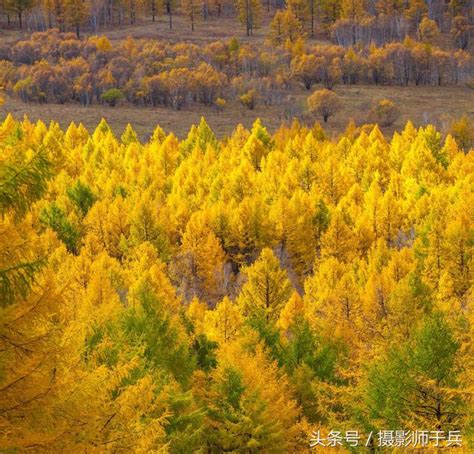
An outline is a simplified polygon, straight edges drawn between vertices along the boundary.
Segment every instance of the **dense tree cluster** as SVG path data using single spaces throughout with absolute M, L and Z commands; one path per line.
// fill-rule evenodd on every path
M 220 16 L 224 13 L 235 12 L 235 3 L 222 0 L 208 0 L 198 5 L 198 3 L 193 4 L 192 0 L 180 2 L 173 0 L 83 0 L 79 1 L 71 0 L 0 0 L 0 15 L 6 16 L 6 21 L 9 25 L 15 22 L 19 27 L 37 31 L 53 28 L 57 28 L 63 31 L 74 31 L 79 36 L 82 30 L 97 31 L 101 29 L 128 24 L 134 25 L 140 18 L 150 18 L 154 23 L 158 16 L 166 14 L 168 16 L 170 29 L 173 25 L 173 17 L 178 10 L 182 13 L 189 14 L 194 13 L 196 17 L 201 14 L 206 21 L 211 15 Z
M 92 37 L 85 40 L 78 39 L 72 34 L 64 34 L 54 31 L 34 33 L 30 39 L 20 41 L 12 46 L 0 45 L 0 85 L 26 102 L 76 102 L 86 105 L 94 103 L 106 103 L 113 105 L 122 100 L 139 105 L 165 105 L 178 109 L 193 103 L 215 105 L 217 99 L 237 99 L 244 95 L 244 104 L 250 105 L 249 100 L 268 104 L 280 104 L 290 90 L 300 85 L 309 89 L 315 84 L 321 84 L 330 89 L 337 84 L 383 84 L 387 85 L 430 84 L 436 85 L 457 84 L 468 80 L 472 72 L 473 63 L 470 54 L 462 50 L 448 51 L 407 38 L 403 43 L 391 43 L 384 46 L 358 49 L 332 45 L 304 46 L 301 40 L 281 47 L 240 44 L 235 38 L 228 42 L 216 41 L 203 46 L 187 43 L 174 44 L 152 40 L 134 40 L 130 38 L 113 44 L 105 37 Z
M 203 119 L 183 141 L 157 127 L 148 143 L 140 143 L 130 125 L 118 139 L 103 120 L 92 134 L 79 124 L 62 131 L 57 124 L 18 122 L 9 115 L 0 126 L 0 445 L 1 451 L 110 452 L 306 452 L 312 430 L 358 430 L 365 432 L 387 429 L 461 430 L 466 450 L 472 433 L 473 345 L 473 154 L 450 135 L 444 138 L 431 125 L 417 130 L 410 122 L 388 142 L 377 126 L 350 127 L 338 140 L 329 140 L 319 125 L 309 128 L 295 122 L 271 135 L 258 120 L 250 131 L 239 125 L 227 139 L 218 141 Z M 470 125 L 464 120 L 452 130 L 458 138 Z
M 469 1 L 419 0 L 402 1 L 398 0 L 344 0 L 340 2 L 341 8 L 339 17 L 332 26 L 333 38 L 340 44 L 350 45 L 358 42 L 369 43 L 373 42 L 379 45 L 386 42 L 403 40 L 407 34 L 416 33 L 427 40 L 433 39 L 441 32 L 451 34 L 453 43 L 464 50 L 468 45 L 471 27 L 468 19 L 472 13 Z
M 73 0 L 0 0 L 0 16 L 4 16 L 8 25 L 15 21 L 21 29 L 26 26 L 30 31 L 42 31 L 55 27 L 63 31 L 74 31 L 79 37 L 83 29 L 95 33 L 106 28 L 136 23 L 140 18 L 155 21 L 157 16 L 165 14 L 168 18 L 169 28 L 173 28 L 173 17 L 178 13 L 188 18 L 191 30 L 195 30 L 198 19 L 206 21 L 213 16 L 219 18 L 223 16 L 233 17 L 245 28 L 247 36 L 253 35 L 253 31 L 261 24 L 264 13 L 273 18 L 272 34 L 283 33 L 290 36 L 305 34 L 314 37 L 316 31 L 333 36 L 337 44 L 352 45 L 357 42 L 382 44 L 392 41 L 401 41 L 409 34 L 427 34 L 432 38 L 440 31 L 451 35 L 453 44 L 463 49 L 468 48 L 472 25 L 472 4 L 467 0 L 322 0 L 317 2 L 313 0 L 208 0 L 201 1 L 189 0 L 82 0 L 78 2 Z

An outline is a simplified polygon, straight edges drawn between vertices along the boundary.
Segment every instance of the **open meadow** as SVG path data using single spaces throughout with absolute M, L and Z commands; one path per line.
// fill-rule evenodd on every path
M 291 122 L 291 117 L 282 106 L 258 106 L 251 112 L 237 102 L 229 103 L 224 111 L 218 112 L 212 107 L 196 107 L 174 110 L 164 107 L 142 107 L 124 106 L 112 108 L 104 105 L 85 106 L 66 104 L 26 104 L 13 98 L 8 98 L 0 110 L 4 116 L 8 111 L 21 120 L 25 114 L 33 121 L 40 119 L 44 122 L 56 121 L 64 128 L 72 122 L 82 122 L 89 130 L 93 130 L 104 117 L 116 134 L 121 134 L 128 123 L 132 124 L 141 140 L 147 140 L 158 124 L 166 131 L 175 133 L 179 138 L 184 138 L 193 124 L 199 123 L 201 117 L 204 117 L 218 137 L 229 135 L 239 123 L 249 128 L 258 117 L 270 131 L 275 131 L 281 124 Z M 322 125 L 329 135 L 337 135 L 344 131 L 351 120 L 359 124 L 366 122 L 367 113 L 374 101 L 388 97 L 400 105 L 401 115 L 393 125 L 381 128 L 383 132 L 389 136 L 395 131 L 403 128 L 409 119 L 416 125 L 434 124 L 442 131 L 447 131 L 451 122 L 465 114 L 474 120 L 474 90 L 466 87 L 391 87 L 369 86 L 340 86 L 335 88 L 342 101 L 342 109 L 326 124 Z M 288 103 L 293 106 L 304 123 L 311 124 L 315 121 L 321 121 L 305 113 L 307 92 L 301 88 L 297 93 L 292 94 Z

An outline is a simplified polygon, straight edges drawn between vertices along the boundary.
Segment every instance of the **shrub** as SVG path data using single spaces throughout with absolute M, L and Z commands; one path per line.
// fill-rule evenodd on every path
M 111 88 L 104 92 L 101 96 L 101 100 L 105 102 L 110 106 L 113 107 L 120 101 L 125 97 L 122 91 L 116 88 Z
M 323 89 L 314 92 L 313 94 L 308 97 L 307 101 L 309 112 L 314 115 L 319 115 L 323 117 L 324 122 L 327 122 L 330 116 L 332 116 L 340 109 L 341 105 L 339 98 L 333 91 L 327 89 Z
M 253 110 L 255 108 L 257 101 L 257 95 L 255 89 L 250 89 L 244 94 L 239 97 L 240 103 L 249 109 L 249 110 Z
M 236 37 L 232 37 L 229 42 L 229 51 L 232 52 L 237 53 L 240 47 L 240 44 L 237 38 Z
M 396 104 L 392 101 L 388 99 L 382 99 L 374 104 L 368 114 L 367 121 L 370 123 L 375 123 L 381 126 L 390 126 L 399 118 L 400 114 L 400 110 Z
M 28 78 L 18 80 L 18 82 L 14 85 L 13 90 L 15 94 L 19 95 L 23 102 L 27 102 L 33 97 L 33 93 L 32 82 L 31 77 L 26 77 Z
M 215 107 L 217 111 L 221 111 L 225 108 L 226 104 L 226 100 L 220 97 L 218 97 L 215 101 Z

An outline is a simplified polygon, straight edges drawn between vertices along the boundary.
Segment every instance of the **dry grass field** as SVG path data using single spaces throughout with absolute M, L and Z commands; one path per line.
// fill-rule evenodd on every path
M 230 102 L 222 112 L 217 112 L 212 108 L 201 106 L 177 111 L 162 107 L 158 108 L 123 106 L 113 108 L 96 105 L 88 107 L 72 104 L 59 105 L 55 104 L 25 104 L 17 99 L 9 98 L 0 109 L 0 117 L 10 111 L 17 119 L 26 115 L 32 120 L 42 119 L 45 123 L 54 120 L 64 127 L 73 121 L 82 123 L 92 130 L 102 118 L 106 119 L 118 135 L 128 123 L 132 123 L 141 139 L 146 139 L 158 124 L 167 131 L 172 131 L 180 137 L 184 137 L 193 123 L 199 122 L 200 117 L 204 116 L 216 134 L 220 137 L 230 134 L 239 122 L 248 127 L 258 117 L 273 132 L 281 122 L 286 120 L 283 106 L 258 106 L 255 110 L 249 111 L 236 102 Z M 336 86 L 335 91 L 341 98 L 343 108 L 323 126 L 331 135 L 335 135 L 345 129 L 350 120 L 360 123 L 365 122 L 367 112 L 372 102 L 382 98 L 389 98 L 399 105 L 402 115 L 392 127 L 383 129 L 386 134 L 402 128 L 409 119 L 417 125 L 432 123 L 442 130 L 447 128 L 451 120 L 465 114 L 474 119 L 474 90 L 464 87 L 391 87 L 369 86 L 342 86 Z M 315 121 L 306 112 L 305 102 L 308 92 L 301 89 L 291 97 L 289 104 L 294 105 L 295 109 L 303 112 L 302 120 L 309 123 Z

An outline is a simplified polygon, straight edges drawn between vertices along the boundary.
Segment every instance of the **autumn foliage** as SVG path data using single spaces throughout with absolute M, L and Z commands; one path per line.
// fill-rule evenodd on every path
M 309 112 L 314 115 L 318 115 L 321 116 L 324 122 L 328 122 L 329 117 L 333 116 L 341 107 L 341 103 L 338 97 L 334 92 L 327 89 L 323 89 L 321 90 L 315 91 L 312 95 L 308 97 L 307 101 Z
M 130 38 L 112 43 L 104 36 L 79 39 L 73 34 L 51 30 L 35 34 L 10 46 L 0 44 L 0 85 L 4 86 L 8 94 L 15 96 L 27 103 L 61 103 L 72 102 L 88 105 L 98 103 L 113 105 L 120 101 L 140 106 L 163 106 L 180 109 L 196 104 L 219 107 L 217 99 L 242 101 L 249 108 L 259 103 L 266 105 L 279 105 L 290 94 L 302 86 L 309 90 L 318 84 L 330 90 L 338 84 L 415 85 L 458 85 L 469 81 L 472 74 L 473 62 L 471 55 L 464 50 L 446 50 L 407 38 L 403 42 L 394 42 L 378 47 L 346 47 L 335 45 L 310 45 L 298 38 L 284 46 L 275 46 L 272 41 L 264 45 L 244 44 L 235 39 L 228 41 L 215 41 L 202 46 L 190 43 L 173 44 L 163 41 Z
M 191 33 L 202 26 L 202 22 L 219 21 L 225 18 L 238 26 L 250 37 L 254 35 L 254 31 L 267 19 L 271 20 L 270 38 L 277 44 L 284 44 L 307 36 L 311 38 L 322 35 L 340 45 L 349 46 L 357 44 L 369 45 L 374 42 L 378 46 L 391 42 L 403 41 L 406 36 L 417 36 L 424 42 L 429 43 L 441 34 L 450 38 L 454 47 L 468 49 L 471 36 L 471 3 L 465 0 L 433 0 L 428 2 L 423 0 L 380 0 L 369 2 L 365 0 L 288 0 L 284 1 L 236 0 L 207 0 L 200 2 L 192 0 L 4 0 L 0 4 L 0 25 L 33 31 L 42 31 L 55 28 L 63 32 L 74 32 L 78 38 L 87 33 L 96 32 L 126 25 L 135 26 L 148 22 L 153 24 L 162 16 L 166 28 L 173 29 L 176 16 L 184 17 Z
M 16 121 L 9 115 L 0 125 L 0 443 L 1 451 L 70 452 L 306 452 L 312 430 L 461 430 L 468 447 L 472 424 L 473 355 L 472 342 L 473 152 L 463 151 L 451 134 L 443 137 L 432 125 L 417 129 L 410 123 L 388 141 L 376 126 L 350 127 L 339 138 L 330 140 L 318 124 L 310 128 L 294 123 L 272 134 L 257 120 L 250 131 L 239 125 L 230 137 L 219 141 L 203 119 L 183 141 L 157 127 L 149 141 L 141 143 L 131 125 L 117 138 L 104 120 L 92 132 L 72 123 L 65 132 L 55 123 Z
M 400 114 L 400 110 L 398 106 L 392 101 L 388 99 L 382 99 L 374 103 L 368 114 L 368 122 L 380 125 L 381 126 L 390 126 L 399 118 Z

